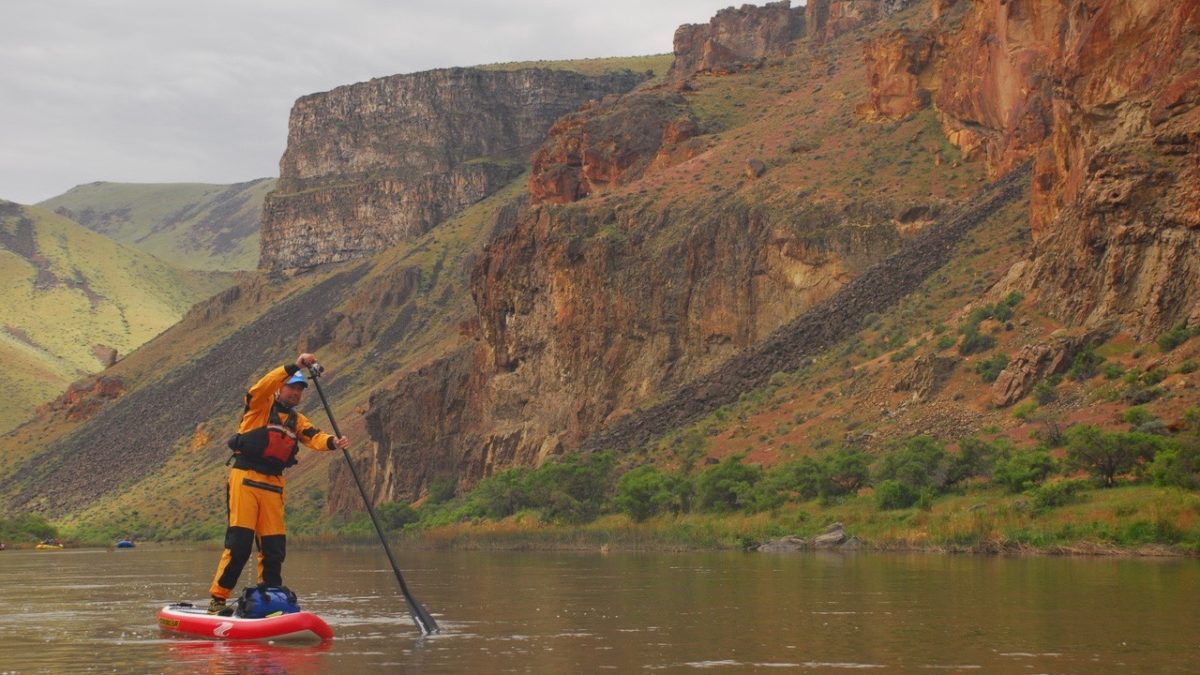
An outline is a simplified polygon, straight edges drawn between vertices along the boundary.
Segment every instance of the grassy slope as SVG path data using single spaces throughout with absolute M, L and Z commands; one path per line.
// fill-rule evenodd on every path
M 99 182 L 78 186 L 38 205 L 51 210 L 58 210 L 89 228 L 122 243 L 139 248 L 184 269 L 233 271 L 255 269 L 258 261 L 260 215 L 263 200 L 276 182 L 272 179 L 260 179 L 231 185 L 197 184 L 136 184 Z
M 61 392 L 68 383 L 102 367 L 92 349 L 96 345 L 112 346 L 123 356 L 176 322 L 192 304 L 232 282 L 228 274 L 179 271 L 138 250 L 124 246 L 46 210 L 22 206 L 20 213 L 3 217 L 1 226 L 7 234 L 19 238 L 18 229 L 32 233 L 18 248 L 23 253 L 0 249 L 0 351 L 8 376 L 8 403 L 0 413 L 0 430 L 7 431 L 31 414 L 35 406 Z

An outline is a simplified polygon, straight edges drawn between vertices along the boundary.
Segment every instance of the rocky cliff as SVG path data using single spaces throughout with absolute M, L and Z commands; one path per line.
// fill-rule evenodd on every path
M 382 460 L 400 446 L 428 448 L 426 455 L 405 460 L 471 482 L 511 463 L 536 464 L 599 433 L 592 445 L 645 442 L 643 431 L 672 416 L 659 409 L 615 423 L 670 389 L 705 375 L 836 292 L 902 242 L 891 206 L 846 199 L 824 212 L 773 194 L 769 210 L 716 188 L 714 196 L 665 208 L 629 197 L 690 172 L 710 170 L 721 142 L 705 124 L 697 88 L 718 87 L 702 77 L 734 73 L 771 55 L 784 68 L 799 68 L 813 59 L 812 48 L 846 44 L 861 27 L 902 11 L 899 29 L 877 31 L 858 48 L 866 95 L 857 110 L 872 120 L 905 120 L 932 106 L 945 138 L 962 151 L 958 161 L 980 161 L 992 177 L 1002 177 L 1036 156 L 1031 213 L 1035 241 L 1030 257 L 999 286 L 1039 292 L 1044 308 L 1070 323 L 1121 319 L 1133 333 L 1148 337 L 1196 311 L 1195 198 L 1196 2 L 1052 3 L 1000 1 L 915 3 L 820 0 L 808 3 L 803 18 L 786 3 L 724 10 L 708 24 L 680 27 L 671 90 L 651 90 L 604 101 L 559 120 L 536 155 L 529 187 L 534 207 L 490 244 L 474 273 L 473 292 L 479 314 L 479 341 L 405 386 L 430 393 L 416 401 L 381 394 L 370 413 Z M 427 474 L 389 479 L 384 495 L 416 497 Z M 751 386 L 734 375 L 704 386 L 706 401 Z M 459 420 L 429 436 L 417 421 L 440 407 L 442 417 Z M 1128 64 L 1118 55 L 1136 43 L 1157 46 Z M 785 162 L 752 160 L 751 182 Z M 1009 178 L 1007 199 L 1028 177 Z M 696 406 L 684 401 L 669 410 L 686 412 Z M 807 142 L 789 146 L 803 155 Z
M 305 267 L 360 257 L 416 236 L 468 205 L 486 197 L 525 171 L 529 155 L 554 121 L 586 101 L 629 90 L 646 76 L 627 72 L 591 77 L 563 70 L 488 71 L 458 68 L 382 78 L 300 98 L 292 109 L 287 150 L 280 163 L 280 180 L 264 206 L 260 267 L 271 269 Z
M 805 32 L 804 7 L 791 8 L 789 0 L 783 0 L 762 6 L 744 5 L 740 8 L 730 7 L 720 11 L 706 24 L 687 24 L 679 27 L 674 36 L 674 60 L 671 70 L 671 78 L 680 79 L 702 72 L 731 72 L 743 67 L 757 64 L 767 57 L 777 57 L 789 52 L 794 45 L 793 41 Z
M 1033 156 L 1036 160 L 1030 221 L 1036 244 L 1029 260 L 1009 272 L 1011 286 L 1038 291 L 1047 310 L 1064 321 L 1094 325 L 1115 320 L 1141 338 L 1153 337 L 1178 322 L 1200 320 L 1200 269 L 1197 265 L 1197 157 L 1200 44 L 1200 2 L 1167 0 L 1045 2 L 990 0 L 972 3 L 935 2 L 935 21 L 922 29 L 891 32 L 866 44 L 870 92 L 865 111 L 883 118 L 900 118 L 930 103 L 937 109 L 949 140 L 960 147 L 966 160 L 982 159 L 994 177 Z

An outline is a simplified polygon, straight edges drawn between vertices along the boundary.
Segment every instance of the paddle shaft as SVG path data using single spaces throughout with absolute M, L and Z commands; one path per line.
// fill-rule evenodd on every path
M 414 620 L 424 635 L 438 632 L 439 628 L 435 620 L 411 594 L 397 564 L 366 491 L 347 449 L 343 447 L 342 451 L 355 483 L 361 495 L 372 523 L 376 531 Z M 329 404 L 322 390 L 316 370 L 310 366 L 309 371 L 310 378 L 315 386 L 336 437 L 341 438 L 341 434 Z

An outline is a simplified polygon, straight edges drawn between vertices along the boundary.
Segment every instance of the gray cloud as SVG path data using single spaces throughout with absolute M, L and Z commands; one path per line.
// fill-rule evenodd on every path
M 380 76 L 445 67 L 509 61 L 637 55 L 670 52 L 673 30 L 680 24 L 705 22 L 729 0 L 609 0 L 603 3 L 548 0 L 413 2 L 379 0 L 54 0 L 8 0 L 0 6 L 0 198 L 32 204 L 89 181 L 227 183 L 276 174 L 286 140 L 288 114 L 293 101 L 303 95 Z

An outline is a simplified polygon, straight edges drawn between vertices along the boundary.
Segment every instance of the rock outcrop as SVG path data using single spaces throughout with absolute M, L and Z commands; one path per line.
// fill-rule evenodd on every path
M 529 191 L 532 202 L 568 203 L 613 186 L 635 180 L 652 167 L 659 168 L 688 159 L 701 148 L 687 143 L 700 133 L 699 125 L 682 94 L 659 90 L 603 99 L 561 119 L 550 129 L 546 140 L 533 157 Z
M 1137 337 L 1150 338 L 1180 321 L 1200 321 L 1200 165 L 1200 0 L 1076 0 L 1062 3 L 998 0 L 981 0 L 968 5 L 940 0 L 933 5 L 935 22 L 926 28 L 886 33 L 866 45 L 870 96 L 859 109 L 869 117 L 896 119 L 922 108 L 927 94 L 938 112 L 948 139 L 960 148 L 966 161 L 985 160 L 990 175 L 998 176 L 1035 157 L 1030 219 L 1035 245 L 1031 259 L 1009 273 L 1010 286 L 1038 292 L 1040 304 L 1060 320 L 1094 327 L 1116 316 Z M 831 21 L 822 15 L 834 2 L 811 2 L 808 8 L 810 33 Z
M 758 64 L 764 59 L 789 53 L 794 40 L 803 35 L 805 26 L 804 7 L 791 8 L 789 0 L 784 0 L 760 6 L 743 5 L 739 8 L 730 7 L 719 11 L 707 24 L 688 24 L 678 27 L 674 37 L 675 58 L 670 75 L 674 79 L 681 79 L 701 72 L 728 73 Z
M 270 269 L 306 267 L 360 257 L 419 235 L 445 218 L 499 189 L 526 170 L 527 159 L 554 121 L 587 101 L 633 89 L 646 75 L 627 72 L 592 77 L 564 70 L 490 71 L 458 68 L 382 78 L 300 98 L 292 109 L 287 150 L 280 163 L 280 180 L 264 205 L 260 267 Z

